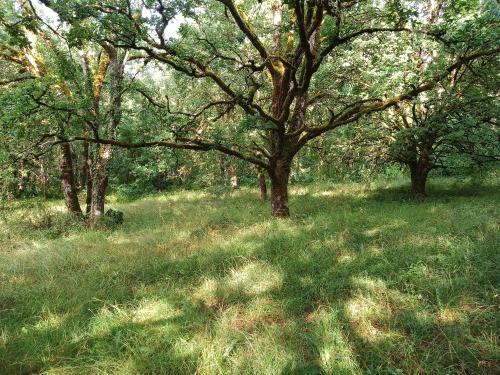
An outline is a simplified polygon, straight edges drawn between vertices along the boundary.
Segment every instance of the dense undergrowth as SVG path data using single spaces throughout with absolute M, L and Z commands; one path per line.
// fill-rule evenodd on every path
M 278 220 L 270 218 L 269 203 L 259 203 L 255 190 L 245 189 L 225 195 L 188 191 L 172 192 L 125 203 L 111 202 L 111 206 L 124 212 L 125 224 L 113 230 L 93 230 L 61 214 L 61 202 L 26 201 L 4 204 L 0 224 L 0 373 L 7 374 L 358 374 L 494 374 L 500 372 L 499 260 L 499 191 L 497 181 L 481 187 L 452 180 L 443 180 L 430 186 L 431 197 L 424 200 L 412 200 L 406 193 L 407 186 L 379 183 L 369 188 L 359 184 L 294 186 L 291 192 L 292 219 Z

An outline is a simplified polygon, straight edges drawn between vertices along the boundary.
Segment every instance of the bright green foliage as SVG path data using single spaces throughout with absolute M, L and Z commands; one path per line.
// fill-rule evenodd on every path
M 120 124 L 115 139 L 129 144 L 159 140 L 195 143 L 201 140 L 218 145 L 222 144 L 253 160 L 274 161 L 270 135 L 278 132 L 277 125 L 257 112 L 248 114 L 241 103 L 253 103 L 269 114 L 274 87 L 257 51 L 238 27 L 222 2 L 188 1 L 149 1 L 43 0 L 60 18 L 47 24 L 42 21 L 56 15 L 36 2 L 37 14 L 21 10 L 14 0 L 7 0 L 0 16 L 0 54 L 32 48 L 26 30 L 35 34 L 35 46 L 46 67 L 46 76 L 13 83 L 0 93 L 1 155 L 3 196 L 14 193 L 20 171 L 16 161 L 25 158 L 32 163 L 27 183 L 36 195 L 40 190 L 34 171 L 38 166 L 37 155 L 48 152 L 42 160 L 49 172 L 51 190 L 58 195 L 55 152 L 47 150 L 54 142 L 72 137 L 115 138 L 104 125 L 110 121 L 110 74 L 106 75 L 98 111 L 94 107 L 81 56 L 88 55 L 91 74 L 95 77 L 104 45 L 130 46 L 130 60 L 125 71 Z M 340 29 L 333 14 L 326 15 L 319 31 L 323 50 L 329 41 L 351 35 L 360 29 L 365 31 L 333 49 L 324 59 L 312 77 L 307 95 L 310 102 L 305 112 L 305 138 L 310 134 L 308 129 L 322 126 L 351 108 L 375 105 L 393 95 L 405 92 L 437 76 L 459 58 L 495 48 L 499 39 L 498 6 L 492 1 L 397 1 L 340 2 L 336 5 L 341 12 Z M 460 86 L 461 100 L 441 100 L 439 90 L 448 88 L 452 73 L 434 88 L 398 105 L 404 113 L 411 113 L 412 104 L 433 103 L 432 118 L 402 129 L 393 112 L 361 117 L 310 142 L 294 157 L 291 179 L 299 181 L 353 179 L 365 179 L 385 169 L 388 162 L 406 163 L 401 156 L 437 129 L 440 150 L 435 165 L 460 167 L 451 173 L 463 174 L 462 166 L 498 160 L 498 132 L 493 120 L 498 116 L 498 54 L 493 53 L 466 64 L 458 70 L 466 79 Z M 255 181 L 255 168 L 228 157 L 188 154 L 182 150 L 135 150 L 124 152 L 114 151 L 110 175 L 110 188 L 130 197 L 160 189 L 181 182 L 185 187 L 227 184 L 223 164 L 238 164 L 239 180 Z M 273 54 L 277 35 L 281 44 L 280 57 L 290 59 L 287 44 L 299 45 L 299 31 L 294 16 L 296 1 L 284 1 L 278 29 L 273 26 L 271 2 L 240 1 L 237 5 L 266 49 Z M 0 58 L 0 82 L 25 76 L 8 59 Z M 229 85 L 235 95 L 229 95 L 203 73 L 208 69 Z M 73 142 L 77 180 L 83 161 L 81 142 Z M 365 29 L 409 28 L 413 30 L 373 33 Z M 162 34 L 160 29 L 167 20 L 170 26 L 179 21 L 180 26 Z M 429 10 L 441 6 L 433 22 L 429 21 Z M 69 89 L 73 96 L 61 95 L 61 84 Z M 41 137 L 48 132 L 51 136 L 39 145 Z M 99 149 L 95 145 L 91 153 L 96 158 Z M 470 103 L 454 109 L 459 101 Z M 161 46 L 159 34 L 166 38 Z
M 499 7 L 494 0 L 385 0 L 316 2 L 288 0 L 240 1 L 220 0 L 46 0 L 34 1 L 0 0 L 0 374 L 500 374 L 498 294 L 499 236 L 499 135 Z M 59 163 L 58 145 L 71 141 L 74 187 L 82 206 L 99 185 L 110 192 L 106 202 L 114 211 L 100 220 L 88 222 L 66 214 L 61 198 L 61 177 L 69 164 Z M 425 148 L 426 166 L 460 178 L 431 180 L 428 199 L 412 199 L 397 167 L 419 160 Z M 288 215 L 287 186 L 291 180 L 292 218 L 274 221 L 254 190 L 263 169 L 273 180 L 281 218 Z M 296 4 L 303 4 L 311 19 L 325 16 L 319 24 L 307 22 L 308 41 L 301 40 Z M 320 44 L 306 59 L 304 44 Z M 239 188 L 231 188 L 230 179 L 238 177 Z M 281 101 L 282 108 L 273 112 L 272 103 Z M 178 21 L 179 30 L 164 31 Z

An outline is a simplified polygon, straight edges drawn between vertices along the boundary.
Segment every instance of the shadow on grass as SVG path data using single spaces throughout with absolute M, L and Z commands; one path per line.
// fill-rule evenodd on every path
M 373 190 L 370 197 L 377 201 L 395 201 L 402 200 L 418 202 L 423 201 L 443 201 L 448 202 L 454 198 L 465 197 L 489 197 L 499 195 L 500 191 L 500 186 L 491 184 L 482 184 L 479 182 L 471 181 L 447 180 L 437 179 L 437 181 L 431 181 L 427 187 L 427 197 L 423 198 L 415 198 L 411 193 L 410 186 L 403 184 L 398 185 L 390 184 L 387 186 L 380 186 Z
M 31 373 L 57 369 L 80 373 L 96 371 L 151 374 L 174 373 L 267 373 L 271 374 L 442 373 L 497 373 L 499 354 L 496 340 L 499 321 L 494 291 L 499 287 L 497 237 L 490 225 L 491 215 L 477 203 L 490 203 L 486 192 L 468 201 L 440 206 L 436 213 L 433 201 L 407 205 L 369 194 L 316 194 L 312 192 L 293 198 L 293 204 L 302 214 L 288 220 L 275 221 L 265 218 L 265 206 L 255 204 L 253 195 L 240 194 L 217 203 L 216 210 L 201 202 L 185 207 L 182 201 L 161 209 L 182 223 L 149 222 L 149 227 L 168 225 L 188 231 L 191 237 L 184 240 L 160 238 L 163 250 L 143 249 L 139 251 L 126 244 L 114 244 L 111 237 L 107 249 L 90 251 L 90 261 L 71 252 L 80 245 L 79 238 L 69 241 L 68 249 L 52 251 L 53 261 L 34 268 L 42 254 L 37 254 L 24 272 L 29 280 L 8 288 L 1 294 L 3 338 L 0 342 L 0 373 Z M 439 215 L 454 217 L 455 227 L 439 219 Z M 256 215 L 248 215 L 249 204 L 257 207 Z M 475 214 L 476 222 L 470 222 L 470 213 Z M 138 217 L 146 217 L 137 206 Z M 123 235 L 131 233 L 132 225 Z M 139 227 L 147 233 L 147 226 Z

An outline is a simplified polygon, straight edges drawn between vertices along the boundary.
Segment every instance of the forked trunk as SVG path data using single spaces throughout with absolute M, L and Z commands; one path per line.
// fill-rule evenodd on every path
M 273 166 L 270 174 L 271 184 L 271 193 L 272 215 L 279 218 L 288 217 L 290 216 L 289 212 L 288 197 L 288 185 L 291 165 L 290 161 L 278 159 Z
M 72 162 L 72 157 L 71 148 L 69 143 L 65 142 L 60 144 L 61 156 L 60 166 L 61 174 L 61 180 L 63 192 L 65 203 L 67 207 L 69 212 L 76 215 L 81 215 L 82 213 L 80 205 L 78 200 L 77 191 L 74 174 Z
M 110 106 L 109 110 L 110 116 L 110 120 L 107 127 L 110 135 L 114 140 L 116 137 L 116 131 L 121 119 L 121 109 L 123 89 L 123 83 L 124 65 L 128 58 L 128 52 L 120 53 L 113 47 L 107 46 L 106 51 L 109 57 L 110 75 Z M 108 169 L 112 156 L 112 145 L 107 144 L 102 147 L 93 167 L 91 176 L 92 182 L 90 217 L 92 221 L 104 214 L 106 190 L 108 183 Z M 98 109 L 98 104 L 94 106 Z

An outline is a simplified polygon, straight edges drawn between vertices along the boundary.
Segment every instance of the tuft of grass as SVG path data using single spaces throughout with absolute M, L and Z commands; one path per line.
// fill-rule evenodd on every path
M 44 216 L 46 209 L 56 216 L 61 202 L 13 202 L 4 208 L 0 222 L 0 374 L 13 374 L 361 374 L 497 374 L 500 370 L 499 259 L 499 194 L 498 185 L 480 186 L 443 179 L 432 184 L 429 199 L 413 201 L 400 184 L 379 182 L 368 187 L 358 184 L 294 186 L 291 190 L 292 218 L 284 220 L 270 219 L 268 203 L 259 203 L 256 191 L 246 188 L 223 196 L 202 192 L 171 192 L 131 202 L 114 202 L 112 207 L 124 212 L 125 223 L 113 231 L 95 231 L 84 227 L 66 226 L 64 233 L 51 234 L 52 224 L 38 229 L 18 224 Z

